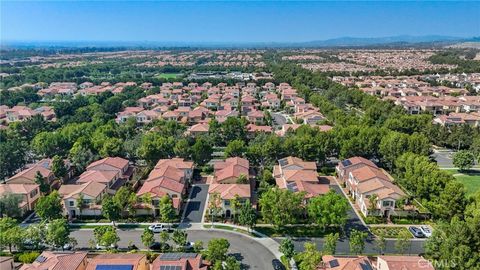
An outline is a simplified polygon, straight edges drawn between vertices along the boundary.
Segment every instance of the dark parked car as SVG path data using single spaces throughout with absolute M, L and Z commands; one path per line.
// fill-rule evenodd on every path
M 285 270 L 285 266 L 277 259 L 273 259 L 275 260 L 272 260 L 272 265 L 274 270 Z
M 425 234 L 422 232 L 420 228 L 412 226 L 411 227 L 410 225 L 409 230 L 413 235 L 414 237 L 419 238 L 425 238 Z
M 155 242 L 149 247 L 151 250 L 158 251 L 165 251 L 170 249 L 170 248 L 169 244 L 165 243 Z

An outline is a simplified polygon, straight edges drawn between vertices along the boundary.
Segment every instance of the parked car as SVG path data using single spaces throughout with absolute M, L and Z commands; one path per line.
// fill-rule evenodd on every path
M 166 243 L 155 242 L 151 245 L 150 245 L 149 249 L 153 250 L 154 251 L 165 251 L 170 249 L 170 245 Z
M 96 249 L 99 250 L 113 249 L 117 249 L 118 247 L 118 245 L 114 244 L 110 245 L 110 247 L 108 248 L 105 246 L 98 244 L 96 244 Z
M 138 247 L 134 244 L 132 244 L 128 246 L 127 249 L 130 250 L 138 250 Z
M 273 259 L 275 260 L 272 260 L 272 265 L 274 270 L 285 270 L 285 266 L 277 259 Z
M 425 238 L 425 235 L 420 228 L 412 226 L 411 227 L 410 225 L 409 230 L 413 235 L 414 237 L 419 238 Z
M 32 240 L 28 239 L 22 243 L 22 249 L 27 250 L 34 250 L 38 249 L 42 250 L 48 248 L 46 247 L 48 246 L 43 243 L 39 243 L 37 246 Z
M 431 237 L 432 233 L 431 229 L 427 226 L 421 226 L 420 228 L 423 234 L 427 237 Z
M 163 224 L 155 224 L 153 225 L 152 225 L 148 227 L 149 229 L 150 230 L 155 233 L 159 233 L 163 231 L 170 231 L 171 227 Z
M 188 251 L 191 250 L 193 250 L 194 246 L 194 242 L 186 242 L 184 246 L 184 249 Z

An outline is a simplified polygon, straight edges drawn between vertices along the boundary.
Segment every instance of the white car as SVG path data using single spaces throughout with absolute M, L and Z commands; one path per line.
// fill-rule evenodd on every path
M 159 233 L 163 231 L 169 231 L 170 228 L 168 226 L 161 224 L 156 224 L 149 226 L 148 229 L 155 233 Z
M 99 250 L 106 250 L 107 248 L 106 246 L 98 244 L 96 244 L 96 249 Z M 116 249 L 119 247 L 115 244 L 111 244 L 113 245 L 110 245 L 110 249 Z
M 430 237 L 432 234 L 432 233 L 431 229 L 427 226 L 421 226 L 420 228 L 423 233 L 426 237 Z

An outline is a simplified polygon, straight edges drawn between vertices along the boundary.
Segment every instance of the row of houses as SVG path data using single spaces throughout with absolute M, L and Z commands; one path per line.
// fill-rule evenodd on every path
M 20 270 L 41 270 L 45 269 L 56 270 L 105 270 L 110 269 L 133 270 L 162 270 L 166 269 L 185 270 L 207 270 L 209 267 L 209 263 L 203 260 L 201 254 L 193 253 L 167 253 L 159 254 L 157 258 L 150 264 L 146 255 L 141 253 L 129 254 L 125 253 L 113 254 L 104 254 L 92 256 L 84 252 L 61 252 L 43 251 L 32 264 L 25 264 L 20 267 Z M 6 266 L 0 268 L 3 270 L 12 270 L 15 268 Z
M 45 121 L 56 121 L 56 116 L 54 111 L 52 107 L 48 106 L 42 106 L 35 109 L 32 109 L 26 106 L 19 105 L 11 107 L 11 108 L 5 105 L 0 105 L 0 124 L 8 124 L 14 122 L 18 122 L 26 120 L 36 115 L 40 115 Z
M 161 254 L 150 264 L 147 259 L 145 254 L 103 254 L 92 257 L 88 256 L 86 252 L 56 252 L 44 251 L 33 263 L 21 265 L 20 270 L 38 270 L 42 269 L 63 270 L 94 270 L 117 269 L 140 270 L 162 270 L 166 269 L 185 270 L 204 270 L 211 269 L 210 265 L 207 261 L 203 260 L 201 255 L 196 253 L 165 253 Z M 420 256 L 379 256 L 375 257 L 359 256 L 345 256 L 323 255 L 322 260 L 316 269 L 319 270 L 425 270 L 436 270 L 431 262 Z M 13 270 L 14 266 L 13 259 L 6 257 L 2 257 L 1 266 L 1 270 Z

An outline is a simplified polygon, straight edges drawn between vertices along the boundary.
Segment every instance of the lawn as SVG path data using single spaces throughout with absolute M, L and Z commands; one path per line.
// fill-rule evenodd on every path
M 257 236 L 245 230 L 239 229 L 240 228 L 235 228 L 231 226 L 223 225 L 213 225 L 213 227 L 215 229 L 219 229 L 233 231 L 238 232 L 249 235 L 253 237 L 257 237 Z M 208 229 L 211 228 L 212 228 L 212 225 L 204 225 L 203 227 Z
M 387 238 L 397 238 L 399 233 L 402 231 L 406 231 L 409 232 L 407 228 L 405 227 L 371 227 L 370 229 L 372 233 L 378 236 L 379 235 L 383 233 L 384 237 Z M 413 238 L 413 237 L 410 233 L 411 238 Z
M 175 79 L 181 76 L 183 74 L 169 73 L 163 73 L 159 74 L 155 77 L 162 79 Z
M 473 195 L 476 191 L 480 190 L 480 170 L 471 170 L 464 172 L 460 172 L 457 170 L 445 170 L 453 174 L 455 178 L 464 184 L 466 190 L 468 195 Z

